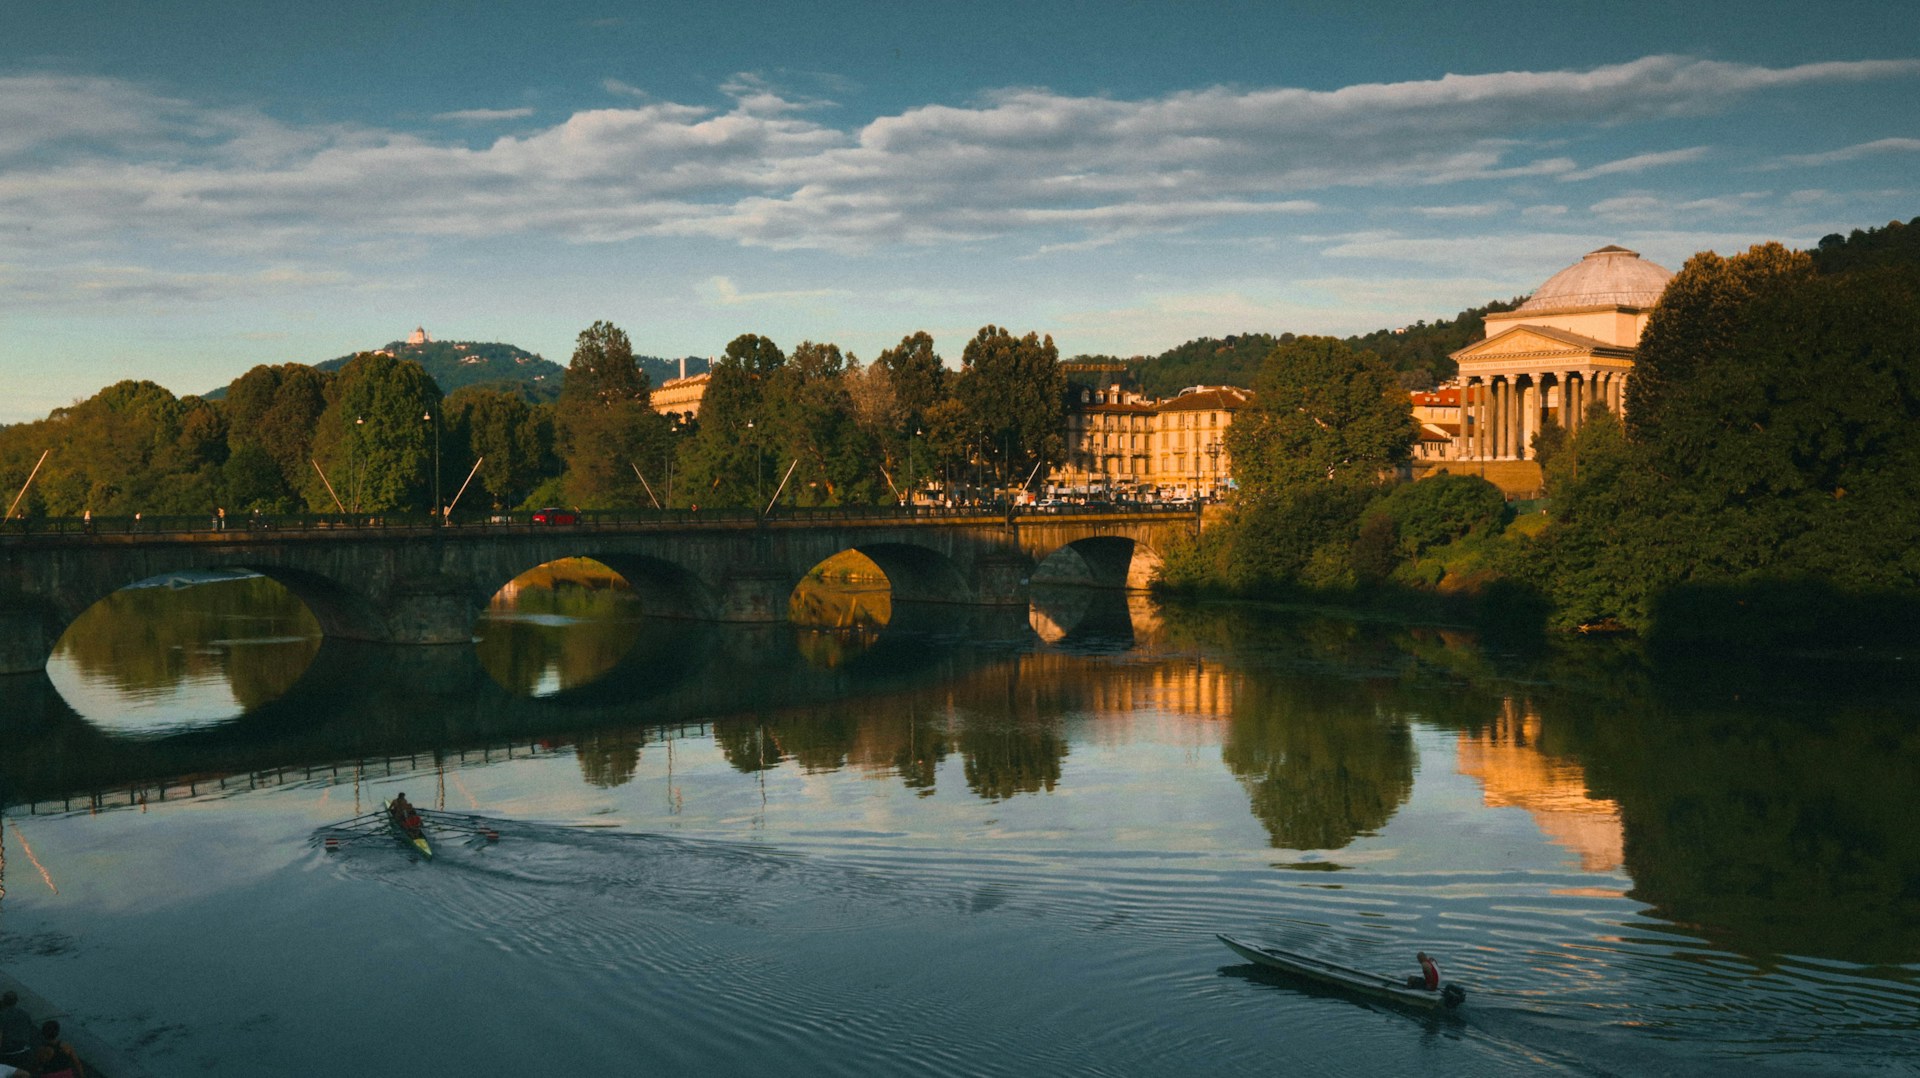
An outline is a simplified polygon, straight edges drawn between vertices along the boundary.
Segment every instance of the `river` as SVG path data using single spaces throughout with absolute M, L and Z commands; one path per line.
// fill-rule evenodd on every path
M 1659 668 L 1620 640 L 1495 645 L 1462 631 L 1359 622 L 1244 605 L 1164 607 L 1103 592 L 1041 592 L 1031 610 L 991 613 L 907 608 L 858 575 L 795 602 L 812 627 L 727 628 L 648 620 L 615 579 L 525 580 L 482 618 L 474 647 L 394 648 L 326 642 L 292 597 L 260 577 L 122 590 L 74 624 L 45 675 L 2 680 L 0 964 L 158 1075 L 848 1074 L 1866 1074 L 1911 1073 L 1920 1031 L 1920 835 L 1909 804 L 1920 757 L 1911 678 L 1894 659 L 1809 671 L 1772 666 Z M 1213 939 L 1219 931 L 1398 975 L 1425 949 L 1470 996 L 1456 1015 L 1424 1017 L 1312 990 L 1248 966 Z M 499 840 L 443 834 L 430 862 L 385 839 L 326 847 L 330 828 L 402 790 L 421 807 L 485 819 Z

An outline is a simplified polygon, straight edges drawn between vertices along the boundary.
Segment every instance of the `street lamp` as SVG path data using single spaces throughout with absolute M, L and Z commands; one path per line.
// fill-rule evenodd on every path
M 1220 483 L 1219 466 L 1218 462 L 1224 448 L 1221 443 L 1217 438 L 1207 446 L 1206 452 L 1210 460 L 1210 480 L 1212 489 L 1217 493 Z
M 666 502 L 668 509 L 672 508 L 673 468 L 676 445 L 675 436 L 679 433 L 680 428 L 678 423 L 670 419 L 668 428 L 669 436 L 663 447 L 663 469 L 666 474 L 667 483 L 666 488 L 667 497 Z
M 444 523 L 441 507 L 440 466 L 440 428 L 434 412 L 430 410 L 423 415 L 423 422 L 433 423 L 434 439 L 433 500 L 432 515 L 438 523 Z
M 915 505 L 914 474 L 914 456 L 915 440 L 922 434 L 922 430 L 916 427 L 908 446 L 907 455 L 908 470 L 907 505 L 911 513 Z
M 751 433 L 755 427 L 754 420 L 748 420 L 747 425 L 749 432 L 749 442 L 753 449 L 756 461 L 756 498 L 754 505 L 756 511 L 760 511 L 763 482 L 762 475 L 764 464 L 763 455 L 756 436 Z
M 364 417 L 355 417 L 355 429 L 350 445 L 350 471 L 352 475 L 352 511 L 358 513 L 360 509 L 364 469 L 363 464 L 359 461 L 361 436 L 359 428 L 364 427 L 365 421 Z

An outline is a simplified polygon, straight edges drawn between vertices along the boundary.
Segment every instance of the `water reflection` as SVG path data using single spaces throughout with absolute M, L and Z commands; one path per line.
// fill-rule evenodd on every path
M 1415 757 L 1411 732 L 1404 718 L 1382 707 L 1366 684 L 1310 678 L 1249 676 L 1237 690 L 1222 757 L 1248 790 L 1251 809 L 1265 826 L 1275 847 L 1302 851 L 1343 849 L 1360 836 L 1379 832 L 1405 802 L 1413 789 Z
M 77 711 L 101 727 L 123 733 L 155 735 L 233 718 L 282 694 L 304 673 L 320 645 L 320 628 L 305 606 L 282 586 L 264 577 L 197 574 L 121 589 L 90 607 L 66 630 L 49 661 L 48 676 Z
M 95 794 L 125 799 L 186 776 L 242 775 L 378 759 L 434 760 L 529 743 L 573 753 L 583 782 L 609 792 L 633 783 L 668 729 L 707 744 L 733 774 L 843 776 L 931 795 L 1038 806 L 1090 784 L 1121 800 L 1168 798 L 1166 763 L 1130 750 L 1170 742 L 1239 786 L 1226 788 L 1248 830 L 1274 849 L 1348 851 L 1397 826 L 1421 781 L 1456 779 L 1485 810 L 1523 809 L 1577 871 L 1618 889 L 1621 872 L 1651 917 L 1765 964 L 1790 954 L 1897 966 L 1920 954 L 1920 832 L 1909 825 L 1908 791 L 1920 766 L 1920 737 L 1903 694 L 1837 698 L 1827 689 L 1770 684 L 1767 692 L 1681 681 L 1615 643 L 1560 642 L 1527 654 L 1491 650 L 1464 633 L 1291 616 L 1244 607 L 1167 608 L 1145 621 L 1114 597 L 1058 600 L 1074 628 L 1037 640 L 1027 614 L 892 605 L 886 628 L 812 633 L 787 626 L 723 627 L 643 620 L 619 586 L 526 585 L 491 619 L 477 648 L 384 648 L 299 635 L 305 612 L 275 585 L 256 580 L 121 594 L 61 643 L 68 670 L 130 710 L 155 691 L 218 677 L 244 715 L 218 724 L 112 727 L 76 713 L 70 688 L 43 677 L 6 679 L 0 782 L 11 805 Z M 239 646 L 238 625 L 252 625 L 281 644 Z
M 623 578 L 595 561 L 573 558 L 543 565 L 514 579 L 494 597 L 476 626 L 478 660 L 502 687 L 524 696 L 547 696 L 592 683 L 614 668 L 638 641 L 644 624 L 640 603 Z
M 1460 737 L 1456 761 L 1461 772 L 1482 784 L 1484 805 L 1495 808 L 1514 807 L 1526 810 L 1549 839 L 1575 854 L 1583 871 L 1610 874 L 1623 865 L 1625 840 L 1617 803 L 1590 795 L 1584 766 L 1541 748 L 1542 718 L 1528 700 L 1503 700 L 1503 711 L 1488 728 Z

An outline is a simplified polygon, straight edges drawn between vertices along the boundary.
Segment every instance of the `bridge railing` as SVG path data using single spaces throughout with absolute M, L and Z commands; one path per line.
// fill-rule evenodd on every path
M 430 533 L 443 527 L 461 532 L 626 529 L 649 526 L 672 527 L 705 524 L 753 525 L 762 521 L 832 522 L 991 519 L 1087 515 L 1192 513 L 1190 504 L 1136 502 L 1085 505 L 1069 504 L 1009 507 L 1004 504 L 957 505 L 777 507 L 765 517 L 750 508 L 554 510 L 456 513 L 443 523 L 428 513 L 398 511 L 370 513 L 267 514 L 254 513 L 13 518 L 0 523 L 0 540 L 54 536 L 78 540 L 98 536 L 153 536 L 369 531 Z

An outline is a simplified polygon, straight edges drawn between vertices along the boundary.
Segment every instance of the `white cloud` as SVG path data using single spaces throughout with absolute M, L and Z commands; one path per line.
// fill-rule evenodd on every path
M 1697 161 L 1708 155 L 1709 147 L 1697 146 L 1676 150 L 1644 153 L 1604 163 L 1588 168 L 1566 173 L 1558 178 L 1563 181 L 1579 181 L 1603 176 L 1643 172 L 1649 169 Z
M 759 247 L 856 252 L 897 245 L 936 246 L 1014 239 L 1017 254 L 1088 247 L 1138 235 L 1203 231 L 1266 215 L 1314 213 L 1339 188 L 1402 189 L 1536 177 L 1593 178 L 1680 162 L 1701 148 L 1646 153 L 1587 168 L 1541 151 L 1568 126 L 1594 127 L 1721 108 L 1742 96 L 1780 87 L 1920 76 L 1918 61 L 1836 63 L 1777 68 L 1658 56 L 1584 71 L 1510 72 L 1320 90 L 1206 88 L 1137 101 L 1009 88 L 968 107 L 929 103 L 843 130 L 817 117 L 819 101 L 786 92 L 751 74 L 724 83 L 733 103 L 719 109 L 660 101 L 611 78 L 602 87 L 632 104 L 577 112 L 558 124 L 480 145 L 347 125 L 295 126 L 243 111 L 199 108 L 110 78 L 0 77 L 0 228 L 32 252 L 107 250 L 141 239 L 228 254 L 337 251 L 363 243 L 450 236 L 549 235 L 584 244 L 653 236 L 699 236 Z M 525 119 L 518 109 L 443 113 L 447 119 Z M 1635 213 L 1631 204 L 1599 201 L 1596 214 Z M 1441 205 L 1425 212 L 1436 219 L 1473 212 Z
M 1881 139 L 1821 153 L 1789 156 L 1773 167 L 1798 166 L 1817 166 L 1852 161 L 1871 156 L 1893 153 L 1920 152 L 1920 139 L 1895 137 Z
M 812 301 L 850 295 L 848 291 L 841 289 L 826 289 L 771 291 L 742 293 L 729 277 L 716 275 L 696 286 L 696 291 L 706 302 L 725 307 L 778 305 Z
M 1467 204 L 1409 207 L 1410 211 L 1416 215 L 1437 220 L 1481 219 L 1497 216 L 1507 211 L 1509 205 L 1503 201 Z
M 1589 209 L 1592 214 L 1607 221 L 1642 224 L 1667 224 L 1677 222 L 1696 224 L 1705 219 L 1723 219 L 1730 216 L 1746 217 L 1761 209 L 1761 203 L 1771 197 L 1769 192 L 1744 192 L 1698 199 L 1676 199 L 1648 194 L 1632 194 L 1595 202 Z
M 434 115 L 433 119 L 438 121 L 479 123 L 528 118 L 536 112 L 531 106 L 507 109 L 488 109 L 482 108 L 450 111 Z
M 322 287 L 336 287 L 352 283 L 352 276 L 342 271 L 310 271 L 280 265 L 245 273 L 167 271 L 136 265 L 95 263 L 64 267 L 37 267 L 30 274 L 18 265 L 0 265 L 0 309 L 38 310 L 51 307 L 111 307 L 129 304 L 150 309 L 218 300 L 296 294 Z

